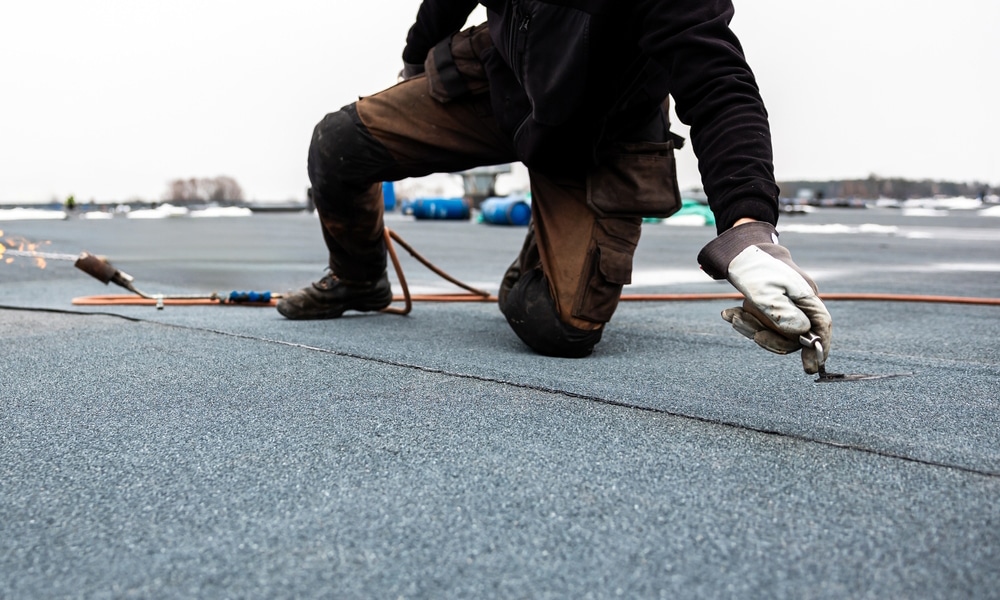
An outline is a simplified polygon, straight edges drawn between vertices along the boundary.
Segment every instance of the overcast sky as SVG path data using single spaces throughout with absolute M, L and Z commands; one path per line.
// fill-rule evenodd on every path
M 45 201 L 73 194 L 80 200 L 159 199 L 171 179 L 230 175 L 242 185 L 249 200 L 303 199 L 306 187 L 305 156 L 313 126 L 326 112 L 394 83 L 406 34 L 420 1 L 416 0 L 292 0 L 282 3 L 253 0 L 36 0 L 6 3 L 0 21 L 0 202 Z M 844 0 L 834 3 L 811 0 L 737 0 L 734 28 L 741 38 L 771 116 L 778 179 L 892 176 L 1000 183 L 1000 49 L 998 0 Z M 678 156 L 682 188 L 700 184 L 690 147 Z

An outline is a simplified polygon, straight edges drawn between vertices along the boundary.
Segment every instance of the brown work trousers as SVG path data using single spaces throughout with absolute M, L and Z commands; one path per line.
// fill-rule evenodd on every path
M 377 279 L 386 268 L 381 182 L 517 161 L 510 136 L 499 129 L 492 108 L 487 80 L 478 57 L 489 38 L 484 25 L 456 34 L 449 49 L 466 89 L 456 96 L 441 84 L 440 62 L 429 56 L 427 73 L 405 81 L 326 116 L 315 129 L 309 156 L 309 173 L 333 272 L 344 280 L 369 281 Z M 667 143 L 626 143 L 606 167 L 576 178 L 549 175 L 530 169 L 533 220 L 520 255 L 505 276 L 500 288 L 500 308 L 519 337 L 540 354 L 571 357 L 588 355 L 601 336 L 603 325 L 610 320 L 618 304 L 623 285 L 630 283 L 633 254 L 640 235 L 642 213 L 670 213 L 678 204 L 671 146 Z

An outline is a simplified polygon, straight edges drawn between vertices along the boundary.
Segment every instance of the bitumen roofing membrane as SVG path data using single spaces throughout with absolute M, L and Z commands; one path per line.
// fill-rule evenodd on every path
M 235 306 L 77 306 L 75 297 L 118 292 L 64 262 L 0 261 L 0 598 L 96 597 L 713 598 L 999 598 L 1000 582 L 1000 306 L 831 300 L 835 337 L 828 368 L 840 372 L 912 375 L 870 381 L 818 384 L 802 372 L 798 357 L 770 355 L 733 331 L 718 314 L 733 301 L 623 302 L 592 357 L 576 360 L 537 357 L 520 343 L 493 303 L 416 303 L 410 316 L 349 313 L 339 320 L 291 322 L 270 308 Z M 326 257 L 315 214 L 291 213 L 224 219 L 0 221 L 1 239 L 40 242 L 39 251 L 104 255 L 143 291 L 161 293 L 295 289 L 321 276 Z M 782 241 L 824 292 L 875 292 L 1000 298 L 1000 220 L 970 211 L 919 213 L 880 209 L 829 209 L 781 218 Z M 494 292 L 526 229 L 467 222 L 420 221 L 394 214 L 386 222 L 419 252 L 459 279 Z M 715 228 L 645 224 L 629 293 L 731 292 L 698 271 L 695 258 Z M 455 290 L 400 250 L 409 285 L 415 293 Z

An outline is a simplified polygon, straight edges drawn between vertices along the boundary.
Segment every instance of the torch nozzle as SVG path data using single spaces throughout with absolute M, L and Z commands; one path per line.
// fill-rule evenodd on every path
M 132 285 L 133 277 L 117 269 L 104 259 L 83 251 L 75 262 L 74 266 L 106 284 L 112 282 L 124 288 L 131 290 L 133 289 Z

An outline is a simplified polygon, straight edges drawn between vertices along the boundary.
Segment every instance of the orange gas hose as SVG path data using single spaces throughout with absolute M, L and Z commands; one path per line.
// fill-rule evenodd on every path
M 276 301 L 252 303 L 248 302 L 234 303 L 225 303 L 217 299 L 207 298 L 164 298 L 160 300 L 153 298 L 146 298 L 132 294 L 106 294 L 77 297 L 72 299 L 72 304 L 82 306 L 125 305 L 145 305 L 154 306 L 160 303 L 167 306 L 192 306 L 215 305 L 233 305 L 257 307 L 265 306 L 274 306 Z
M 862 301 L 932 303 L 990 306 L 1000 306 L 1000 298 L 880 293 L 821 293 L 819 297 L 825 301 Z M 466 293 L 462 294 L 409 294 L 395 295 L 392 301 L 406 303 L 405 308 L 384 309 L 395 314 L 406 314 L 411 311 L 413 302 L 433 302 L 490 303 L 498 301 L 495 295 L 482 296 L 478 294 Z M 740 301 L 744 299 L 740 293 L 665 293 L 661 294 L 623 294 L 620 299 L 624 302 L 687 302 L 729 300 Z M 72 304 L 86 306 L 109 305 L 156 305 L 158 301 L 129 294 L 108 294 L 87 296 L 73 298 Z M 211 299 L 177 299 L 163 298 L 163 304 L 170 306 L 220 305 L 227 304 Z M 277 300 L 266 303 L 235 303 L 230 305 L 261 307 L 276 306 Z
M 472 287 L 456 279 L 437 267 L 417 252 L 396 233 L 386 228 L 385 233 L 388 254 L 391 259 L 403 293 L 394 296 L 393 301 L 405 303 L 403 307 L 390 306 L 382 310 L 387 313 L 405 315 L 412 311 L 412 302 L 496 302 L 498 298 L 486 291 Z M 464 289 L 468 293 L 411 295 L 393 244 L 394 240 L 427 268 L 444 279 Z M 106 305 L 165 305 L 178 306 L 232 304 L 247 306 L 275 306 L 277 301 L 251 303 L 247 302 L 234 303 L 221 301 L 218 297 L 192 298 L 149 298 L 131 294 L 108 294 L 73 298 L 72 304 L 85 306 Z M 865 301 L 935 303 L 994 306 L 1000 306 L 1000 298 L 880 293 L 850 293 L 821 293 L 819 297 L 825 301 Z M 623 294 L 620 301 L 645 302 L 687 302 L 725 300 L 742 301 L 744 296 L 737 292 L 717 293 L 672 293 L 650 294 Z

